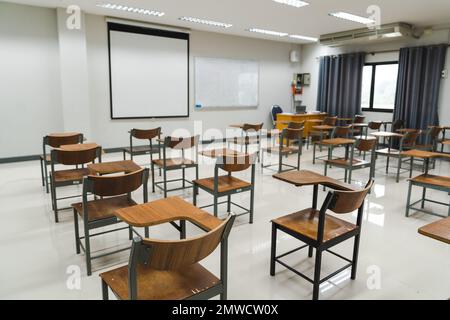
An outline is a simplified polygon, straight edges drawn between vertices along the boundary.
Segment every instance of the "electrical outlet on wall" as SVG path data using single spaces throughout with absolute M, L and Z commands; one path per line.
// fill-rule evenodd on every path
M 448 77 L 448 69 L 444 69 L 442 72 L 442 77 L 443 79 L 447 79 Z

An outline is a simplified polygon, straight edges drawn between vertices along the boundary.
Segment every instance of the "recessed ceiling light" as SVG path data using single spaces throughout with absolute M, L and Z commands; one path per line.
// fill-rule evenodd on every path
M 302 40 L 316 42 L 319 40 L 317 38 L 305 36 L 299 35 L 289 35 L 290 39 L 291 38 Z
M 375 20 L 360 16 L 359 16 L 344 12 L 336 12 L 334 13 L 329 13 L 330 16 L 332 16 L 343 19 L 359 23 L 364 24 L 370 24 L 375 23 Z
M 398 32 L 393 32 L 391 33 L 383 34 L 382 37 L 387 38 L 401 37 L 402 35 L 402 33 Z
M 297 0 L 273 0 L 273 1 L 278 3 L 287 5 L 292 6 L 298 8 L 309 5 L 309 3 L 303 1 Z
M 288 35 L 288 33 L 273 31 L 261 29 L 255 28 L 248 29 L 249 33 L 250 32 L 258 33 L 275 36 L 284 37 Z
M 98 8 L 99 7 L 127 12 L 140 14 L 147 15 L 156 16 L 160 17 L 164 15 L 166 13 L 142 8 L 133 7 L 124 5 L 120 5 L 108 3 L 103 3 L 105 4 L 97 4 Z
M 232 27 L 232 24 L 208 20 L 198 18 L 188 17 L 180 17 L 179 20 L 196 23 L 202 24 L 215 26 L 217 27 L 228 28 Z

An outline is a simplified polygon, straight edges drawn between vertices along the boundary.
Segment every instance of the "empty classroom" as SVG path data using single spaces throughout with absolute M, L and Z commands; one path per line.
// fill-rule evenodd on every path
M 9 0 L 0 2 L 0 203 L 1 300 L 264 300 L 450 300 L 450 4 L 449 0 L 412 1 L 222 0 L 107 0 Z

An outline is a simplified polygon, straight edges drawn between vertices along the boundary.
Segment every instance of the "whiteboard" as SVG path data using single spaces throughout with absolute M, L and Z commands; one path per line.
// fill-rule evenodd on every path
M 195 103 L 196 107 L 257 107 L 259 103 L 259 63 L 255 61 L 245 60 L 238 60 L 196 57 L 195 60 Z
M 111 119 L 174 117 L 187 117 L 189 113 L 188 72 L 189 68 L 188 47 L 188 35 L 153 29 L 141 28 L 109 23 L 110 82 L 111 98 Z

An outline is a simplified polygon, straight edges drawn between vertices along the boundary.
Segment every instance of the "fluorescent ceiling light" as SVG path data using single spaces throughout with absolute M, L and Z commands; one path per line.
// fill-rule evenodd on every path
M 292 6 L 298 8 L 309 5 L 309 3 L 303 1 L 297 0 L 273 0 L 273 1 L 278 3 L 287 5 Z
M 220 22 L 213 21 L 190 17 L 180 17 L 179 20 L 184 21 L 202 24 L 215 26 L 217 27 L 228 28 L 232 27 L 232 24 L 231 24 Z
M 289 35 L 290 38 L 302 40 L 316 42 L 318 41 L 318 38 L 311 37 L 299 35 Z
M 164 15 L 166 13 L 142 8 L 133 7 L 124 5 L 120 5 L 108 3 L 104 3 L 106 4 L 97 4 L 98 8 L 99 7 L 127 12 L 140 14 L 147 15 L 156 16 L 160 17 Z
M 255 28 L 248 29 L 249 33 L 250 32 L 258 33 L 275 36 L 284 37 L 288 35 L 288 33 L 273 31 L 261 29 Z
M 364 17 L 359 16 L 344 12 L 336 12 L 334 13 L 329 13 L 330 16 L 332 16 L 343 19 L 359 23 L 364 24 L 370 24 L 375 23 L 375 20 Z

